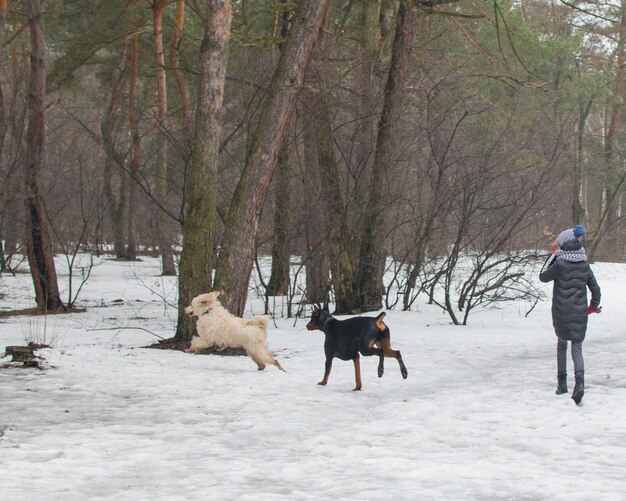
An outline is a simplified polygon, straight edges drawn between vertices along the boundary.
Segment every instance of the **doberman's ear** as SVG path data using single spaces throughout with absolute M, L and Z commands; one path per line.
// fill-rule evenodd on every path
M 318 306 L 314 304 L 313 307 L 313 313 L 318 313 L 320 310 Z

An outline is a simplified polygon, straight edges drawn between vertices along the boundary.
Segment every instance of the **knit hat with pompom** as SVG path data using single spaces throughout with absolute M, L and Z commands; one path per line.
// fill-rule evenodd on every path
M 586 233 L 585 228 L 581 225 L 575 225 L 573 228 L 567 229 L 563 231 L 557 236 L 556 240 L 557 246 L 561 247 L 567 242 L 577 239 L 580 241 Z

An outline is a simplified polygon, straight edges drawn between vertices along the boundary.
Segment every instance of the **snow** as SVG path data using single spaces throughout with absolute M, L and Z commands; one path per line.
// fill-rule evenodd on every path
M 317 385 L 323 374 L 323 333 L 306 331 L 306 319 L 277 319 L 271 325 L 267 342 L 287 372 L 283 373 L 271 366 L 261 373 L 249 358 L 194 355 L 145 347 L 175 332 L 176 280 L 159 276 L 159 261 L 147 257 L 137 264 L 100 259 L 80 294 L 79 303 L 87 312 L 43 318 L 17 316 L 0 319 L 0 347 L 44 340 L 52 346 L 37 353 L 45 358 L 45 369 L 0 368 L 0 499 L 7 500 L 390 500 L 622 500 L 626 489 L 626 338 L 621 300 L 626 294 L 626 264 L 598 263 L 592 266 L 603 291 L 603 313 L 592 316 L 583 349 L 586 363 L 586 394 L 580 407 L 568 395 L 556 396 L 556 340 L 551 325 L 549 300 L 542 302 L 526 317 L 524 307 L 513 303 L 501 309 L 476 311 L 467 327 L 453 326 L 438 308 L 420 301 L 413 312 L 387 311 L 393 347 L 401 350 L 410 375 L 403 381 L 396 360 L 386 358 L 384 378 L 376 378 L 377 359 L 362 358 L 363 391 L 354 393 L 353 363 L 335 360 L 327 387 Z M 34 307 L 29 274 L 0 277 L 1 310 Z M 260 313 L 263 307 L 252 298 L 247 314 Z M 542 285 L 549 299 L 551 285 Z

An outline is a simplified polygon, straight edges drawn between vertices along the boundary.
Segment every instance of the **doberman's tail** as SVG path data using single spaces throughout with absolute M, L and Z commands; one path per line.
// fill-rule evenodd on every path
M 375 324 L 377 327 L 381 332 L 386 331 L 387 327 L 383 320 L 386 314 L 386 312 L 382 312 L 377 316 L 375 320 Z

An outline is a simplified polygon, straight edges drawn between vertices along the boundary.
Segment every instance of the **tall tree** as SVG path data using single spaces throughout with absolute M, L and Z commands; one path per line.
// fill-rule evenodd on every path
M 23 223 L 24 212 L 23 207 L 24 180 L 22 176 L 24 170 L 25 144 L 24 138 L 26 130 L 27 116 L 27 79 L 29 63 L 26 50 L 20 50 L 21 43 L 7 37 L 16 25 L 17 16 L 11 18 L 7 9 L 8 4 L 5 0 L 2 4 L 2 18 L 0 24 L 9 28 L 0 28 L 0 63 L 3 67 L 0 89 L 0 237 L 2 244 L 0 251 L 4 251 L 0 265 L 0 272 L 11 264 L 4 259 L 17 252 L 19 243 L 23 241 L 24 230 Z M 12 11 L 19 15 L 18 8 Z
M 352 91 L 357 97 L 352 111 L 355 125 L 353 150 L 349 163 L 349 178 L 354 188 L 344 197 L 339 196 L 342 191 L 338 183 L 340 177 L 338 167 L 332 155 L 333 143 L 329 96 L 320 96 L 320 153 L 323 159 L 320 163 L 327 210 L 326 216 L 331 233 L 330 246 L 332 277 L 336 314 L 351 313 L 360 307 L 358 289 L 359 259 L 359 243 L 362 237 L 362 224 L 368 197 L 368 180 L 371 174 L 375 144 L 376 118 L 379 108 L 382 79 L 380 18 L 381 14 L 381 0 L 367 0 L 353 4 L 357 8 L 358 32 L 354 58 L 357 66 L 350 71 L 354 74 L 351 84 Z
M 44 32 L 41 20 L 41 8 L 38 0 L 22 0 L 27 14 L 30 36 L 30 72 L 28 102 L 28 121 L 26 141 L 25 184 L 26 224 L 26 246 L 29 264 L 34 284 L 37 307 L 41 312 L 55 312 L 64 309 L 59 293 L 57 278 L 47 221 L 47 217 L 41 187 L 41 173 L 45 165 L 45 140 L 46 118 L 45 112 L 46 82 L 46 50 Z
M 359 260 L 358 290 L 361 309 L 379 309 L 382 304 L 383 276 L 386 254 L 387 232 L 384 225 L 383 213 L 385 200 L 389 200 L 390 193 L 388 187 L 391 169 L 397 160 L 394 135 L 401 113 L 410 64 L 411 49 L 417 26 L 416 7 L 407 0 L 401 0 L 398 14 L 395 38 L 393 43 L 391 64 L 385 88 L 383 107 L 378 126 L 374 163 L 370 182 L 369 197 L 365 213 Z
M 308 84 L 301 96 L 298 112 L 304 127 L 301 134 L 304 163 L 303 185 L 304 189 L 304 206 L 306 253 L 306 285 L 307 303 L 319 304 L 328 303 L 331 286 L 331 266 L 330 251 L 333 241 L 343 225 L 337 214 L 343 210 L 343 202 L 341 190 L 333 191 L 332 187 L 338 186 L 338 170 L 334 155 L 334 147 L 326 102 L 324 100 L 326 93 L 320 71 L 321 65 L 321 56 L 324 49 L 324 29 L 322 29 L 307 69 L 306 80 Z M 329 136 L 329 144 L 322 141 L 328 130 Z M 329 176 L 323 175 L 331 169 L 333 173 Z M 327 187 L 327 177 L 332 185 Z
M 217 262 L 215 285 L 226 293 L 227 305 L 232 312 L 241 315 L 246 304 L 249 281 L 254 262 L 259 224 L 269 185 L 276 167 L 279 154 L 302 86 L 306 67 L 330 0 L 304 0 L 299 4 L 290 32 L 266 97 L 265 106 L 246 158 L 246 162 L 227 215 L 224 237 Z
M 139 33 L 135 32 L 132 36 L 130 44 L 131 48 L 129 63 L 130 70 L 128 104 L 128 118 L 131 143 L 130 152 L 130 175 L 131 181 L 128 187 L 127 235 L 126 258 L 130 260 L 137 259 L 136 223 L 138 204 L 138 193 L 137 183 L 142 162 L 141 143 L 141 137 L 139 129 L 139 115 L 137 98 L 138 78 L 139 40 Z
M 175 339 L 183 344 L 190 341 L 195 331 L 195 323 L 183 312 L 194 296 L 211 290 L 217 230 L 217 185 L 219 150 L 222 126 L 220 121 L 224 98 L 224 89 L 232 16 L 232 6 L 229 0 L 206 0 L 207 10 L 204 35 L 200 51 L 201 60 L 200 81 L 195 116 L 195 128 L 188 200 L 183 227 L 183 246 L 180 263 L 179 278 L 178 322 Z
M 328 44 L 324 29 L 320 34 L 316 48 L 307 69 L 308 90 L 304 93 L 302 101 L 308 116 L 308 121 L 303 136 L 305 143 L 305 160 L 308 171 L 317 170 L 307 174 L 310 187 L 306 187 L 307 197 L 320 192 L 318 202 L 307 201 L 307 206 L 310 213 L 307 217 L 307 241 L 309 252 L 309 258 L 307 262 L 307 288 L 311 286 L 312 290 L 307 290 L 309 302 L 328 302 L 331 285 L 329 281 L 331 277 L 335 303 L 335 308 L 338 313 L 349 313 L 357 307 L 354 277 L 356 273 L 355 247 L 354 242 L 358 235 L 349 221 L 349 211 L 341 187 L 341 174 L 335 153 L 335 140 L 329 102 L 331 95 L 322 71 L 322 61 L 326 53 Z
M 155 194 L 160 206 L 157 210 L 157 227 L 162 265 L 162 274 L 172 276 L 176 273 L 173 257 L 171 230 L 167 220 L 167 216 L 163 208 L 168 206 L 167 167 L 168 162 L 167 117 L 167 86 L 163 37 L 163 17 L 164 11 L 169 4 L 171 0 L 156 0 L 152 2 L 153 20 L 153 45 L 156 65 L 157 97 L 157 149 L 155 174 L 156 178 L 156 187 Z
M 0 166 L 3 158 L 4 143 L 6 135 L 6 124 L 4 98 L 2 87 L 0 84 Z M 4 237 L 3 218 L 0 218 L 0 273 L 6 268 L 4 241 Z M 5 14 L 7 7 L 7 0 L 0 0 L 0 49 L 4 44 L 4 26 Z

